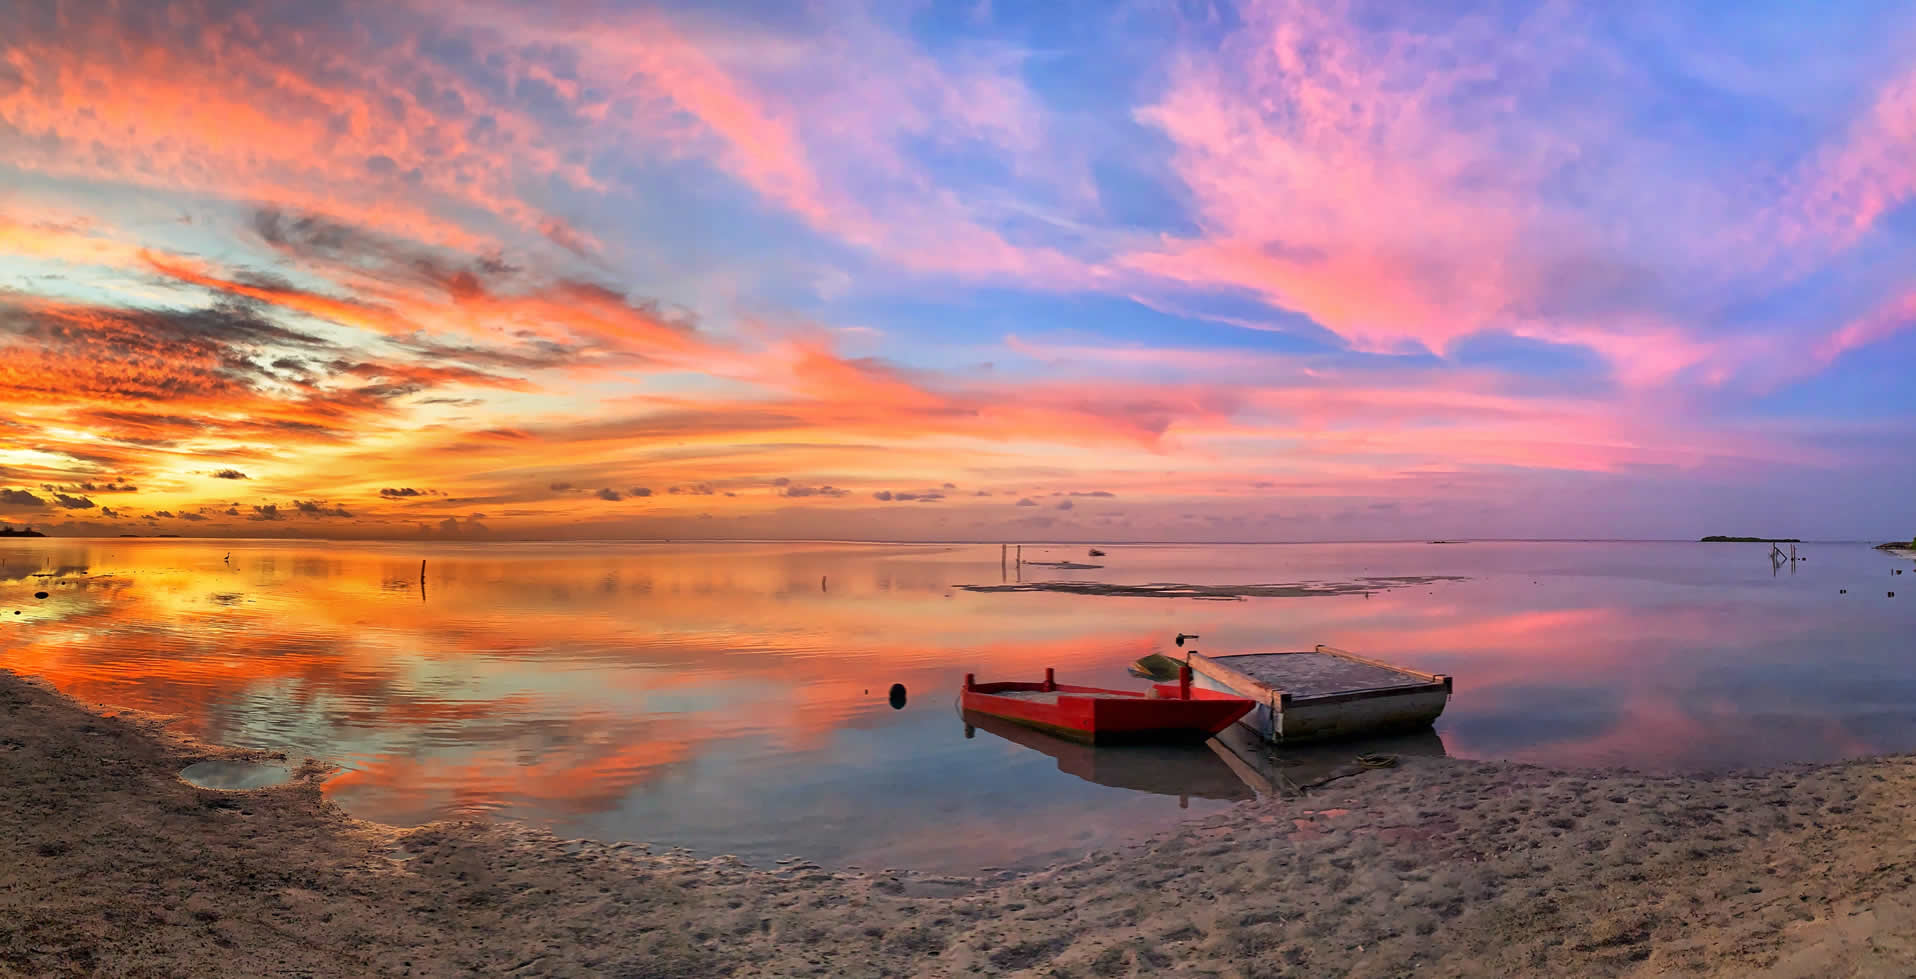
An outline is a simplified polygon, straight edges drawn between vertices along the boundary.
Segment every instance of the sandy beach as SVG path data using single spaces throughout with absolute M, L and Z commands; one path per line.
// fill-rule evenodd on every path
M 65 975 L 1053 976 L 1730 975 L 1908 975 L 1916 970 L 1916 839 L 1910 831 L 1916 761 L 1905 756 L 1749 775 L 1692 778 L 1580 773 L 1422 757 L 1333 783 L 1300 799 L 1254 801 L 1142 844 L 1096 853 L 1041 873 L 973 878 L 830 871 L 801 861 L 773 871 L 630 845 L 567 841 L 511 824 L 436 824 L 407 831 L 354 820 L 323 799 L 317 763 L 295 784 L 240 793 L 195 788 L 175 776 L 187 763 L 216 758 L 259 758 L 172 735 L 164 718 L 75 703 L 41 682 L 0 671 L 0 812 L 11 831 L 0 842 L 0 974 Z

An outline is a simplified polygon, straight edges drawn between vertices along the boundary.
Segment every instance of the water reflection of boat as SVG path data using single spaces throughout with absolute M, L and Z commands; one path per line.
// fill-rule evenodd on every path
M 1361 771 L 1358 756 L 1373 755 L 1444 757 L 1448 753 L 1440 736 L 1431 728 L 1400 734 L 1327 743 L 1273 745 L 1242 725 L 1232 725 L 1206 744 L 1242 783 L 1265 795 L 1287 795 L 1324 780 Z
M 989 715 L 968 711 L 962 713 L 968 738 L 976 728 L 1055 758 L 1059 770 L 1096 784 L 1163 795 L 1239 801 L 1254 798 L 1255 793 L 1219 755 L 1201 745 L 1141 745 L 1117 747 L 1099 747 L 1063 739 Z

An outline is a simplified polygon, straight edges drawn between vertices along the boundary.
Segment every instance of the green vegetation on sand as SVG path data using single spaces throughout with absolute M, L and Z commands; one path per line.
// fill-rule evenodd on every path
M 1713 535 L 1700 538 L 1700 542 L 1712 543 L 1717 542 L 1762 543 L 1802 543 L 1801 539 L 1789 538 L 1769 538 L 1742 536 L 1729 536 Z

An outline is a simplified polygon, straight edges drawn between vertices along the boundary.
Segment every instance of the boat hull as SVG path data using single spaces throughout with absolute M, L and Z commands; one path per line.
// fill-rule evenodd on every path
M 961 710 L 1012 722 L 1078 742 L 1098 744 L 1190 741 L 1201 741 L 1228 727 L 1256 705 L 1243 697 L 1190 686 L 1184 697 L 1178 684 L 1160 684 L 1147 693 L 1048 683 L 1009 682 L 1003 683 L 968 684 L 961 694 Z

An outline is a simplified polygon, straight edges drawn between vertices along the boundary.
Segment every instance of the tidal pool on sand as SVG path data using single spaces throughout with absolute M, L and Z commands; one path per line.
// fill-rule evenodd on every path
M 189 765 L 179 773 L 180 778 L 198 787 L 219 790 L 249 790 L 285 784 L 292 780 L 293 773 L 282 765 L 241 761 L 209 760 Z

